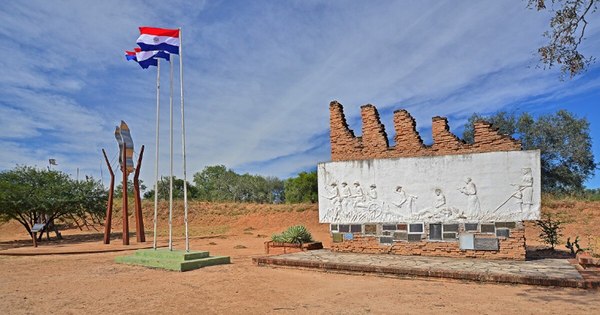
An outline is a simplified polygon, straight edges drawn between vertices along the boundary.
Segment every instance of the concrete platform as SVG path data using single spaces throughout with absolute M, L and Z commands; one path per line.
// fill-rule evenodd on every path
M 543 259 L 528 261 L 508 261 L 435 257 L 364 254 L 332 252 L 328 250 L 315 250 L 311 251 L 254 258 L 253 262 L 259 266 L 286 267 L 300 268 L 331 272 L 366 274 L 406 277 L 427 277 L 442 278 L 489 282 L 584 288 L 600 288 L 600 278 L 580 273 L 581 268 L 574 260 L 560 259 Z
M 145 249 L 137 250 L 133 255 L 116 257 L 115 261 L 119 263 L 143 266 L 147 267 L 164 269 L 183 272 L 209 266 L 230 263 L 230 257 L 226 256 L 210 256 L 208 251 L 195 251 L 187 252 L 183 250 L 170 250 L 162 248 L 160 249 Z

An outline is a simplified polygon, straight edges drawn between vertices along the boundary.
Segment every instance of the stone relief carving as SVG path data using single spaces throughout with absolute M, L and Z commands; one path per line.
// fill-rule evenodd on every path
M 351 171 L 362 162 L 335 162 L 338 168 L 325 169 L 326 163 L 319 164 L 319 175 L 320 221 L 331 223 L 438 222 L 487 221 L 513 221 L 539 218 L 539 168 L 534 172 L 533 165 L 511 166 L 515 164 L 509 160 L 504 168 L 493 166 L 493 171 L 477 172 L 481 167 L 461 167 L 455 171 L 445 163 L 432 167 L 428 166 L 413 170 L 406 167 L 397 167 L 398 171 L 381 170 L 373 164 L 365 165 L 370 171 Z M 438 167 L 438 173 L 422 174 Z M 399 160 L 385 163 L 400 164 Z M 496 159 L 492 158 L 491 164 L 496 163 Z M 410 167 L 415 165 L 413 161 Z M 505 170 L 512 167 L 510 171 Z
M 465 214 L 465 216 L 470 217 L 476 217 L 481 211 L 480 203 L 477 194 L 477 189 L 475 184 L 469 176 L 465 180 L 465 186 L 458 188 L 460 192 L 467 196 L 467 204 Z

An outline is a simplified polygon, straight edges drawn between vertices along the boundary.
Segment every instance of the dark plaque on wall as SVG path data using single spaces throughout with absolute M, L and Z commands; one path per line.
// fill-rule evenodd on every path
M 442 225 L 440 224 L 430 224 L 429 227 L 429 239 L 432 240 L 441 240 L 442 238 Z
M 499 246 L 498 239 L 496 238 L 481 238 L 475 237 L 474 242 L 474 249 L 477 250 L 484 250 L 495 251 L 499 250 Z
M 443 227 L 444 232 L 458 232 L 459 226 L 459 225 L 455 223 L 453 224 L 444 224 Z
M 410 224 L 409 227 L 409 232 L 414 233 L 422 233 L 423 231 L 423 224 L 417 223 L 415 224 Z
M 499 228 L 497 229 L 496 230 L 496 236 L 499 237 L 503 237 L 508 238 L 510 235 L 510 229 L 506 228 Z
M 495 233 L 495 224 L 481 224 L 481 233 Z
M 466 223 L 464 224 L 465 228 L 465 231 L 478 231 L 478 223 Z

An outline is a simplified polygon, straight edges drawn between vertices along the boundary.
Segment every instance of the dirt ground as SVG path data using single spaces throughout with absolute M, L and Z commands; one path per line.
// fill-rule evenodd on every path
M 252 264 L 251 258 L 265 254 L 263 243 L 273 233 L 295 224 L 305 224 L 316 239 L 324 241 L 325 246 L 329 245 L 327 226 L 318 224 L 316 206 L 252 206 L 197 204 L 192 207 L 190 228 L 194 237 L 191 242 L 192 250 L 208 250 L 213 255 L 230 255 L 233 264 L 209 267 L 183 273 L 116 264 L 113 258 L 128 252 L 114 252 L 72 255 L 14 256 L 0 256 L 0 314 L 60 313 L 64 314 L 137 313 L 200 313 L 204 314 L 243 313 L 255 314 L 276 313 L 358 313 L 393 314 L 416 313 L 472 313 L 571 314 L 600 312 L 600 291 L 518 285 L 486 284 L 447 280 L 388 278 L 369 275 L 346 275 L 304 270 L 258 267 Z M 65 240 L 41 243 L 40 250 L 55 246 L 86 248 L 90 250 L 107 248 L 101 242 L 102 235 L 94 230 L 71 229 L 64 232 Z M 600 203 L 584 203 L 571 206 L 574 220 L 566 228 L 567 233 L 582 233 L 586 231 L 579 221 L 580 212 L 597 233 L 598 218 L 589 218 L 588 213 L 599 213 Z M 0 250 L 30 245 L 22 229 L 13 223 L 0 225 Z M 532 227 L 528 227 L 528 244 L 540 245 L 539 241 L 534 239 L 538 232 Z M 159 235 L 165 234 L 164 221 L 160 222 Z M 175 243 L 175 248 L 182 248 L 183 242 L 179 237 Z M 146 229 L 152 230 L 149 216 L 146 220 Z M 558 206 L 545 211 L 557 211 L 565 206 Z M 151 205 L 145 205 L 145 213 L 151 212 Z M 122 242 L 116 235 L 112 243 Z M 115 233 L 120 226 L 116 221 Z M 135 245 L 135 236 L 130 241 Z

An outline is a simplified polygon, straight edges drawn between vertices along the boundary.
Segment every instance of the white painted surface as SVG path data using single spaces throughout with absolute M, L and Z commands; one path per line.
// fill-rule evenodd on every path
M 520 221 L 538 219 L 540 215 L 540 163 L 539 150 L 533 151 L 514 151 L 423 157 L 345 161 L 320 163 L 318 167 L 319 197 L 319 215 L 321 223 L 375 223 L 420 222 Z

